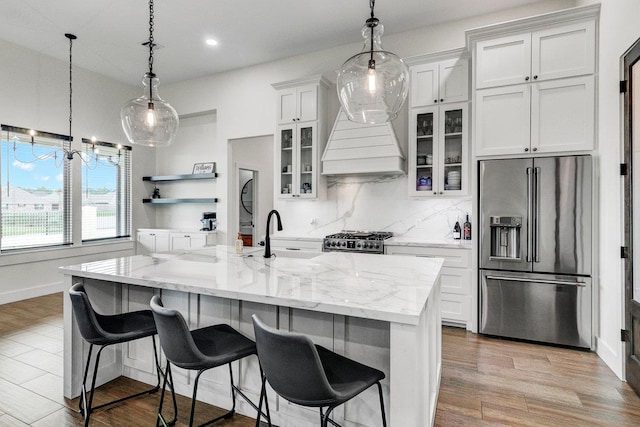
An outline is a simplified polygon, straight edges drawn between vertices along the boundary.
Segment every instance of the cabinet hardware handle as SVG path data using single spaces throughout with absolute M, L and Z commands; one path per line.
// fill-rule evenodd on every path
M 524 151 L 527 152 L 529 151 L 529 148 L 525 148 Z
M 301 249 L 302 248 L 297 248 L 287 247 L 284 249 L 292 251 L 300 251 Z
M 538 150 L 538 149 L 539 148 L 535 147 L 532 149 L 534 152 Z
M 525 77 L 525 81 L 529 81 L 529 78 L 531 77 L 527 76 Z
M 436 258 L 436 256 L 428 255 L 414 255 L 417 257 L 432 258 Z
M 519 282 L 532 283 L 548 284 L 557 285 L 574 286 L 581 287 L 587 287 L 586 283 L 578 281 L 572 282 L 568 281 L 554 280 L 547 280 L 541 279 L 539 280 L 535 279 L 515 277 L 501 276 L 497 276 L 487 275 L 485 279 L 492 280 L 499 280 Z
M 443 102 L 444 100 L 445 99 L 440 99 L 440 102 Z
M 443 190 L 442 192 L 441 190 L 439 194 L 443 194 Z
M 434 99 L 434 103 L 437 103 L 439 101 L 436 99 Z
M 537 74 L 536 76 L 535 74 L 533 77 L 534 80 L 537 80 L 538 78 Z
M 433 194 L 436 195 L 437 195 L 437 192 L 434 191 Z

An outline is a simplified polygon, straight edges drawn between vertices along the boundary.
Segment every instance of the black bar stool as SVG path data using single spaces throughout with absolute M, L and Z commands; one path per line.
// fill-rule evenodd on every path
M 256 346 L 254 342 L 226 324 L 214 325 L 190 331 L 181 313 L 176 310 L 164 308 L 160 297 L 154 296 L 151 300 L 150 304 L 156 323 L 161 346 L 167 359 L 156 427 L 161 423 L 166 427 L 176 423 L 178 415 L 175 393 L 171 371 L 171 363 L 181 368 L 198 371 L 194 381 L 189 426 L 193 426 L 198 382 L 201 374 L 212 368 L 228 364 L 233 405 L 231 410 L 222 415 L 208 421 L 200 426 L 204 426 L 223 419 L 231 418 L 235 414 L 236 392 L 257 411 L 257 423 L 263 415 L 270 422 L 268 403 L 265 406 L 266 414 L 261 411 L 263 393 L 261 391 L 259 406 L 255 405 L 234 383 L 231 363 L 248 356 L 256 354 Z M 171 390 L 174 409 L 174 419 L 167 422 L 162 414 L 163 401 L 167 383 Z
M 338 406 L 348 401 L 373 385 L 377 384 L 379 394 L 382 418 L 382 425 L 386 427 L 386 422 L 382 389 L 380 381 L 386 377 L 383 372 L 337 354 L 323 347 L 316 345 L 305 335 L 276 330 L 266 325 L 254 314 L 252 318 L 254 326 L 257 350 L 263 374 L 263 391 L 265 403 L 267 401 L 264 381 L 266 380 L 278 395 L 291 402 L 303 406 L 320 408 L 321 426 L 325 427 L 330 423 L 335 426 L 340 426 L 329 418 L 332 411 Z M 324 414 L 323 407 L 328 408 Z
M 78 405 L 79 411 L 83 414 L 85 421 L 85 426 L 89 425 L 90 416 L 95 410 L 133 398 L 158 391 L 160 383 L 160 368 L 155 340 L 152 336 L 157 333 L 155 323 L 151 311 L 147 310 L 111 315 L 101 315 L 94 310 L 83 285 L 79 283 L 72 286 L 69 291 L 74 315 L 81 335 L 90 345 L 84 372 L 80 399 Z M 96 406 L 92 406 L 95 389 L 96 378 L 101 354 L 103 349 L 110 345 L 128 342 L 145 337 L 152 337 L 157 377 L 158 381 L 155 387 Z M 88 402 L 87 400 L 86 382 L 94 344 L 100 346 L 96 357 Z

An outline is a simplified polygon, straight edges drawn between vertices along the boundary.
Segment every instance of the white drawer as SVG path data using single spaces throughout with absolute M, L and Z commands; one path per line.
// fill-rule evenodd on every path
M 441 293 L 441 313 L 442 321 L 447 322 L 464 324 L 465 326 L 470 325 L 471 319 L 471 297 L 462 295 Z
M 438 257 L 446 259 L 442 267 L 467 268 L 471 266 L 471 250 L 465 249 L 425 247 L 405 246 L 385 246 L 385 253 L 392 255 L 405 255 L 423 257 Z
M 441 270 L 441 292 L 446 293 L 464 295 L 471 295 L 471 269 L 451 268 L 443 267 Z
M 293 240 L 279 239 L 271 239 L 270 244 L 271 248 L 274 248 L 287 250 L 298 250 L 318 252 L 322 252 L 322 241 Z

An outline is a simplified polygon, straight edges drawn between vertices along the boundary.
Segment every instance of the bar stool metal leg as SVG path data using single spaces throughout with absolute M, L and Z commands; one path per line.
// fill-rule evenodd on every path
M 91 382 L 91 388 L 89 394 L 89 398 L 87 401 L 87 395 L 86 384 L 89 368 L 91 361 L 92 350 L 94 345 L 90 344 L 82 382 L 81 393 L 78 404 L 79 412 L 85 417 L 85 427 L 88 427 L 91 414 L 95 411 L 104 407 L 119 403 L 127 400 L 147 394 L 151 394 L 159 390 L 160 386 L 160 371 L 157 352 L 157 347 L 155 341 L 152 336 L 154 355 L 154 360 L 156 365 L 157 383 L 154 387 L 125 397 L 116 399 L 100 405 L 92 406 L 100 359 L 102 352 L 108 345 L 101 346 L 97 353 L 93 371 L 93 376 Z

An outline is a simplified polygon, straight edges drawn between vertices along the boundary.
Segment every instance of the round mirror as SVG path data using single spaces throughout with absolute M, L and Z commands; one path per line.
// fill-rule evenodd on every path
M 248 214 L 252 215 L 252 190 L 253 188 L 252 183 L 253 179 L 249 179 L 244 185 L 241 192 L 241 204 L 243 208 Z

